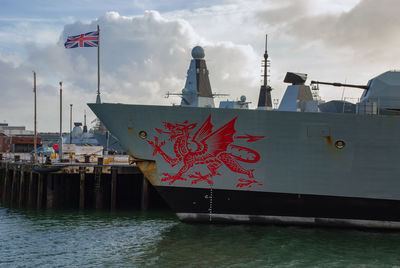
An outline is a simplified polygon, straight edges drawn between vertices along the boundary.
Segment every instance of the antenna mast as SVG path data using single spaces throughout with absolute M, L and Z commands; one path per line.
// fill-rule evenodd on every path
M 265 46 L 264 61 L 264 71 L 263 80 L 264 80 L 263 84 L 266 88 L 268 82 L 267 81 L 267 70 L 268 64 L 267 66 L 268 60 L 267 43 L 267 34 L 266 36 Z
M 272 88 L 268 85 L 268 69 L 267 71 L 268 66 L 268 62 L 267 41 L 267 34 L 266 37 L 265 47 L 264 60 L 264 69 L 263 80 L 263 84 L 260 89 L 258 104 L 258 109 L 271 110 L 272 110 L 272 106 L 271 93 Z

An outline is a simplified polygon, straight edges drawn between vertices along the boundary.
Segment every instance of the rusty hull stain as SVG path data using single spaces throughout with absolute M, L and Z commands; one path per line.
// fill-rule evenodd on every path
M 161 185 L 161 181 L 158 175 L 157 165 L 155 161 L 146 160 L 142 160 L 140 161 L 136 161 L 137 166 L 138 166 L 141 171 L 150 182 L 153 186 Z
M 333 146 L 333 144 L 332 137 L 330 136 L 326 136 L 326 140 L 328 145 Z
M 132 118 L 129 119 L 130 123 L 131 126 L 128 125 L 127 128 L 129 132 L 131 132 L 136 135 L 136 130 L 134 124 L 134 122 Z
M 129 160 L 128 161 L 130 165 L 133 164 L 135 164 L 136 160 L 135 162 L 136 159 L 133 155 L 131 151 L 128 149 L 125 151 L 127 152 L 129 156 Z

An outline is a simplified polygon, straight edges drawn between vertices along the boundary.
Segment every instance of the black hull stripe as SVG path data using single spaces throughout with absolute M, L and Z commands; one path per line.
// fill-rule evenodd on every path
M 395 226 L 397 221 L 400 225 L 400 201 L 394 200 L 373 199 L 329 196 L 260 192 L 196 188 L 157 186 L 156 188 L 169 205 L 181 220 L 194 221 L 211 221 L 234 222 L 247 222 L 251 223 L 268 222 L 276 223 L 283 222 L 298 224 L 327 225 L 334 222 L 339 223 L 352 221 L 356 226 L 362 223 L 377 227 L 377 222 L 381 222 L 381 225 Z

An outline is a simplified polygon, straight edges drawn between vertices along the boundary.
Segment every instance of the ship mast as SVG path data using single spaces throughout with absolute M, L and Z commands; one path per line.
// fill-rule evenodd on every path
M 83 133 L 87 133 L 87 129 L 86 118 L 86 110 L 84 110 L 84 120 Z
M 259 98 L 258 103 L 258 109 L 271 110 L 272 110 L 272 106 L 271 93 L 272 88 L 268 85 L 268 69 L 267 71 L 268 63 L 267 42 L 267 34 L 266 37 L 265 47 L 264 60 L 264 69 L 263 80 L 263 84 L 260 88 Z

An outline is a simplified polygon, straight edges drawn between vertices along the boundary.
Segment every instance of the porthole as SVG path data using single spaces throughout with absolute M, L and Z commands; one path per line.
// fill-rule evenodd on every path
M 143 139 L 146 139 L 147 137 L 147 133 L 144 131 L 140 131 L 139 133 L 139 137 Z
M 337 140 L 335 143 L 335 147 L 339 149 L 343 149 L 345 146 L 345 142 L 342 140 Z

